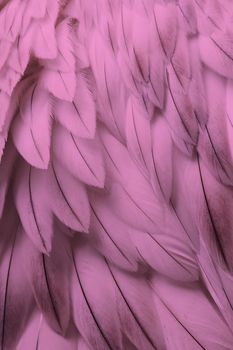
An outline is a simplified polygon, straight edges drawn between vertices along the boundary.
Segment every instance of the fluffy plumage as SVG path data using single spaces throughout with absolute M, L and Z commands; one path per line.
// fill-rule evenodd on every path
M 0 294 L 0 350 L 7 350 L 110 350 L 233 350 L 233 240 L 232 236 L 233 132 L 233 39 L 232 22 L 233 8 L 231 0 L 7 0 L 0 2 Z

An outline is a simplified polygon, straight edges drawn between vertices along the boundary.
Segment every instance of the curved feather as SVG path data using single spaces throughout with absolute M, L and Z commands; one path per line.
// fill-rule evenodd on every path
M 156 4 L 154 6 L 154 14 L 153 12 L 154 17 L 155 27 L 157 31 L 158 39 L 160 43 L 161 47 L 161 51 L 169 58 L 173 55 L 176 45 L 177 35 L 177 23 L 176 8 L 174 4 L 170 2 L 171 3 L 163 4 L 164 5 Z
M 16 85 L 19 81 L 21 77 L 21 74 L 20 74 L 9 66 L 5 65 L 0 71 L 0 90 L 4 92 L 10 96 L 11 96 Z
M 137 254 L 133 240 L 130 239 L 129 230 L 128 226 L 125 224 L 112 212 L 107 195 L 101 195 L 97 193 L 91 193 L 90 195 L 91 216 L 90 231 L 90 238 L 97 250 L 107 258 L 109 262 L 128 270 L 137 270 L 136 258 Z
M 70 319 L 70 303 L 68 285 L 69 263 L 69 259 L 67 254 L 68 246 L 65 237 L 60 235 L 57 229 L 53 242 L 53 246 L 49 256 L 40 253 L 32 244 L 28 239 L 25 242 L 25 249 L 27 249 L 27 254 L 24 258 L 23 263 L 36 301 L 38 306 L 48 323 L 57 333 L 64 334 L 66 333 Z
M 195 34 L 197 31 L 197 19 L 195 9 L 193 2 L 194 1 L 184 0 L 179 0 L 178 5 L 178 6 L 180 10 L 180 14 L 182 18 L 183 21 L 182 22 L 183 26 L 187 33 L 188 34 Z
M 88 232 L 89 227 L 90 215 L 90 211 L 89 206 L 88 199 L 85 188 L 80 182 L 71 175 L 55 160 L 53 160 L 50 167 L 48 171 L 48 185 L 50 189 L 51 197 L 50 204 L 51 202 L 51 207 L 55 214 L 59 219 L 61 221 L 69 227 L 77 231 L 81 231 Z
M 1 10 L 0 19 L 0 38 L 2 39 L 6 39 L 10 41 L 14 42 L 15 38 L 19 31 L 20 27 L 20 23 L 22 19 L 22 16 L 23 4 L 17 1 L 12 1 L 7 3 L 5 7 Z M 17 15 L 18 12 L 18 17 Z
M 66 337 L 63 337 L 57 333 L 52 330 L 48 325 L 44 319 L 42 314 L 36 311 L 32 316 L 26 327 L 25 331 L 16 348 L 16 350 L 22 350 L 26 348 L 29 350 L 37 349 L 38 350 L 48 350 L 54 346 L 59 350 L 77 350 L 77 342 L 74 336 L 70 335 Z
M 222 48 L 222 41 L 220 45 L 219 45 L 218 41 L 218 37 L 213 36 L 213 37 L 200 36 L 199 39 L 200 53 L 202 61 L 208 66 L 219 74 L 225 77 L 229 77 L 232 78 L 233 76 L 233 64 L 232 60 L 231 53 L 224 50 L 224 45 Z
M 76 76 L 74 72 L 63 72 L 59 70 L 54 70 L 46 68 L 44 68 L 40 76 L 40 79 L 38 83 L 43 89 L 46 89 L 56 97 L 62 100 L 69 101 L 67 102 L 72 102 L 74 98 L 75 94 L 76 84 Z
M 167 102 L 167 108 L 165 114 L 168 121 L 172 128 L 179 138 L 183 139 L 185 143 L 192 145 L 196 145 L 198 138 L 198 128 L 197 123 L 191 102 L 188 95 L 184 93 L 176 92 L 176 82 L 175 85 L 168 70 L 167 73 L 167 80 L 169 95 Z
M 91 140 L 87 140 L 79 138 L 58 125 L 56 125 L 54 129 L 53 140 L 53 150 L 55 154 L 58 159 L 70 172 L 72 174 L 77 177 L 83 182 L 93 186 L 99 187 L 103 187 L 104 183 L 104 177 L 105 177 L 102 157 L 98 141 L 97 139 Z
M 34 53 L 38 58 L 47 59 L 52 59 L 56 57 L 57 53 L 57 46 L 55 34 L 55 29 L 54 25 L 58 12 L 58 5 L 56 1 L 52 1 L 47 3 L 47 10 L 43 19 L 34 20 L 31 26 L 31 29 L 34 33 L 35 40 L 33 42 L 32 49 Z
M 69 27 L 69 23 L 68 19 L 65 19 L 59 23 L 56 27 L 56 31 L 55 36 L 56 34 L 57 53 L 56 58 L 51 59 L 47 61 L 46 60 L 46 64 L 47 68 L 54 70 L 58 70 L 61 72 L 70 72 L 74 71 L 75 67 L 75 60 L 73 52 L 73 47 L 71 39 L 71 28 Z M 52 57 L 47 57 L 50 58 Z
M 226 87 L 223 79 L 219 78 L 216 74 L 211 71 L 206 71 L 205 82 L 208 87 L 208 97 L 209 116 L 208 123 L 200 134 L 198 149 L 201 157 L 210 170 L 219 181 L 227 185 L 232 185 L 232 159 L 229 144 L 227 137 L 227 113 L 225 104 L 226 94 Z
M 22 335 L 27 321 L 34 306 L 33 300 L 25 273 L 21 268 L 21 264 L 24 252 L 24 248 L 21 244 L 20 229 L 20 224 L 18 220 L 17 215 L 11 208 L 7 208 L 9 213 L 11 214 L 11 222 L 9 222 L 9 217 L 5 214 L 1 220 L 1 232 L 2 246 L 1 257 L 0 278 L 1 282 L 0 299 L 0 343 L 1 349 L 15 349 L 16 343 Z
M 199 287 L 197 282 L 182 288 L 164 279 L 156 277 L 153 282 L 153 289 L 155 293 L 155 301 L 163 326 L 166 327 L 167 340 L 166 340 L 168 349 L 180 349 L 181 347 L 185 348 L 200 349 L 207 349 L 210 347 L 213 349 L 230 349 L 232 346 L 232 335 L 228 328 L 211 303 Z M 184 310 L 189 310 L 188 317 Z M 172 291 L 173 298 L 170 298 L 170 292 Z M 200 321 L 200 315 L 202 316 Z
M 56 119 L 65 127 L 71 132 L 75 135 L 85 138 L 94 138 L 95 133 L 96 129 L 96 108 L 94 102 L 94 98 L 89 86 L 90 83 L 85 75 L 80 73 L 77 78 L 77 83 L 75 96 L 73 101 L 69 102 L 62 100 L 56 100 L 55 105 L 53 109 L 53 113 Z
M 3 129 L 6 117 L 10 102 L 9 96 L 5 93 L 2 91 L 1 90 L 0 97 L 0 101 L 2 108 L 1 106 L 2 110 L 0 120 L 0 129 L 2 132 L 2 128 Z
M 19 74 L 23 74 L 29 62 L 30 58 L 31 52 L 30 52 L 33 35 L 32 31 L 27 31 L 25 35 L 19 35 L 15 42 L 13 47 L 12 47 L 9 55 L 7 60 L 7 64 L 14 70 Z
M 150 304 L 149 300 L 151 300 L 151 290 L 148 286 L 144 278 L 145 277 L 134 276 L 133 274 L 125 273 L 109 265 L 108 267 L 116 287 L 117 293 L 117 300 L 120 319 L 124 333 L 127 337 L 136 347 L 140 347 L 142 349 L 164 349 L 164 342 L 160 335 L 161 334 L 160 323 Z
M 149 232 L 141 232 L 134 230 L 130 230 L 130 234 L 132 241 L 135 245 L 138 252 L 141 263 L 147 264 L 163 275 L 175 280 L 184 281 L 194 281 L 199 279 L 198 268 L 194 253 L 187 245 L 186 242 L 165 232 L 155 232 L 152 234 Z
M 136 164 L 140 167 L 144 175 L 148 177 L 148 170 L 150 169 L 152 160 L 151 153 L 150 123 L 149 120 L 144 117 L 145 112 L 136 99 L 130 98 L 127 105 L 126 124 L 126 131 L 127 147 L 135 160 Z
M 46 184 L 46 178 L 44 173 L 22 162 L 18 166 L 17 178 L 15 178 L 14 185 L 14 192 L 16 207 L 21 221 L 25 231 L 40 251 L 48 254 L 51 249 L 51 241 L 53 233 L 52 226 L 52 217 L 51 212 L 48 207 L 48 202 L 49 196 Z
M 44 169 L 48 167 L 50 156 L 50 148 L 51 126 L 52 122 L 50 114 L 51 112 L 51 106 L 50 97 L 47 91 L 40 89 L 37 83 L 35 83 L 29 86 L 25 95 L 20 97 L 20 113 L 16 116 L 12 131 L 13 140 L 20 154 L 32 165 Z M 30 83 L 30 79 L 25 84 L 25 85 Z
M 125 147 L 113 137 L 106 132 L 103 128 L 101 132 L 101 137 L 109 171 L 112 177 L 111 190 L 111 204 L 122 219 L 137 228 L 144 229 L 146 230 L 154 227 L 158 221 L 159 224 L 163 219 L 164 208 L 159 204 L 157 199 L 154 195 L 148 182 L 136 167 L 130 158 Z M 127 171 L 125 171 L 125 166 L 127 163 Z
M 171 198 L 172 190 L 172 185 L 173 169 L 172 165 L 173 151 L 173 146 L 171 138 L 165 122 L 162 118 L 158 117 L 157 116 L 157 120 L 154 121 L 151 126 L 151 130 L 152 144 L 151 148 L 152 158 L 152 167 L 150 171 L 151 175 L 152 181 L 154 185 L 156 193 L 163 196 L 168 203 Z
M 51 118 L 49 114 L 44 114 L 38 118 L 38 116 L 31 121 L 26 122 L 18 115 L 15 120 L 13 125 L 12 132 L 13 141 L 19 153 L 23 156 L 25 160 L 33 166 L 37 167 L 41 169 L 45 169 L 48 167 L 50 156 L 50 138 Z
M 233 151 L 232 82 L 232 0 L 98 0 L 41 0 L 39 4 L 33 0 L 0 0 L 0 217 L 0 346 L 1 350 L 28 349 L 122 349 L 133 350 L 232 349 L 233 314 L 232 289 L 232 159 Z
M 100 117 L 101 119 L 111 131 L 116 136 L 121 139 L 124 138 L 124 126 L 123 122 L 124 108 L 126 98 L 126 94 L 117 63 L 115 58 L 111 51 L 107 48 L 98 32 L 93 32 L 90 40 L 89 49 L 89 56 L 97 87 L 97 99 L 100 112 Z
M 8 143 L 4 151 L 4 153 L 0 166 L 0 218 L 1 218 L 6 200 L 7 193 L 10 186 L 10 182 L 12 177 L 12 170 L 13 170 L 16 158 L 16 152 L 11 143 Z
M 111 276 L 103 260 L 91 249 L 81 243 L 75 247 L 72 259 L 73 259 L 73 266 L 72 297 L 74 308 L 74 320 L 79 331 L 89 346 L 96 349 L 122 349 L 121 339 L 120 324 L 116 307 L 114 287 L 112 283 Z M 82 310 L 82 312 L 76 312 L 76 310 Z

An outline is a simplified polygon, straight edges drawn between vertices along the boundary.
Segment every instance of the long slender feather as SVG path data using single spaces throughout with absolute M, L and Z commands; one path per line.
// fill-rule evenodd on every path
M 89 206 L 88 199 L 85 188 L 80 182 L 67 172 L 65 170 L 56 160 L 53 160 L 49 169 L 48 174 L 48 185 L 50 189 L 51 193 L 51 207 L 56 215 L 59 219 L 61 221 L 69 227 L 75 230 L 87 232 L 89 228 L 90 212 Z
M 51 249 L 51 241 L 53 233 L 52 226 L 52 214 L 47 205 L 49 195 L 47 189 L 45 175 L 41 172 L 22 162 L 19 166 L 17 179 L 15 179 L 14 192 L 16 207 L 20 217 L 23 226 L 26 232 L 41 252 L 48 253 Z
M 27 249 L 27 254 L 24 258 L 23 264 L 27 274 L 35 299 L 47 322 L 56 332 L 64 335 L 66 333 L 70 319 L 70 303 L 68 285 L 69 263 L 69 259 L 67 254 L 68 246 L 65 237 L 60 235 L 58 229 L 53 241 L 53 248 L 49 256 L 40 253 L 32 244 L 29 240 L 25 240 L 25 249 Z
M 1 350 L 8 349 L 15 349 L 16 343 L 24 331 L 25 325 L 34 306 L 34 302 L 31 291 L 30 293 L 28 282 L 25 273 L 20 268 L 23 255 L 23 248 L 21 244 L 21 237 L 20 224 L 18 220 L 17 215 L 12 208 L 6 208 L 6 213 L 11 213 L 11 222 L 6 214 L 2 216 L 1 223 L 1 233 L 2 243 L 0 275 L 1 275 L 0 306 L 0 346 Z

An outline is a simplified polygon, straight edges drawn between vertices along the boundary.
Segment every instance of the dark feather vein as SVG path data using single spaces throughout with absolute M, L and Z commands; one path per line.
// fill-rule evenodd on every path
M 38 333 L 36 344 L 36 350 L 39 350 L 39 335 L 41 334 Z
M 58 48 L 58 52 L 59 52 L 63 59 L 66 63 L 69 67 L 70 65 L 70 64 L 65 57 L 60 49 L 61 48 Z
M 34 221 L 36 225 L 38 234 L 42 243 L 43 246 L 46 251 L 47 251 L 47 247 L 46 246 L 45 241 L 40 231 L 40 230 L 37 220 L 35 211 L 33 203 L 32 195 L 31 180 L 31 168 L 30 166 L 29 173 L 29 180 L 28 178 L 29 184 L 28 182 L 29 188 L 29 195 L 30 203 L 33 215 Z
M 43 163 L 44 161 L 42 155 L 39 149 L 35 139 L 34 136 L 32 129 L 30 129 L 30 132 L 34 145 L 39 156 L 42 161 Z
M 92 309 L 88 299 L 85 293 L 84 288 L 81 282 L 81 281 L 76 264 L 74 256 L 72 250 L 72 258 L 76 274 L 81 290 L 86 303 L 88 308 L 95 323 L 101 335 L 108 346 L 109 346 L 110 350 L 114 350 L 111 345 L 109 341 L 105 335 L 104 332 L 104 330 L 102 330 L 101 326 L 98 322 L 93 310 Z
M 121 175 L 121 172 L 114 161 L 105 145 L 104 144 L 103 142 L 102 144 L 109 158 L 120 175 Z
M 135 55 L 136 64 L 138 68 L 142 78 L 147 84 L 148 82 L 148 78 L 147 80 L 145 76 L 144 78 L 144 75 L 142 67 L 139 60 L 138 56 L 134 47 L 133 46 L 134 57 Z
M 122 187 L 124 191 L 130 199 L 139 210 L 140 211 L 154 224 L 156 224 L 154 220 L 142 209 L 132 197 L 124 187 Z
M 131 77 L 133 81 L 136 91 L 138 91 L 138 88 L 133 74 L 129 67 L 128 66 L 130 73 Z
M 37 84 L 35 84 L 34 88 L 33 88 L 30 100 L 31 115 L 32 118 L 33 112 L 33 102 L 35 91 L 37 87 Z
M 5 332 L 6 313 L 7 305 L 7 297 L 9 282 L 10 272 L 12 263 L 13 255 L 15 244 L 18 229 L 18 227 L 14 236 L 11 252 L 8 266 L 6 282 L 4 296 L 3 314 L 2 319 L 2 327 L 1 346 L 1 350 L 5 349 L 4 348 Z
M 142 150 L 138 135 L 135 122 L 135 118 L 133 106 L 132 107 L 132 114 L 133 124 L 135 132 L 136 138 L 139 148 L 142 158 L 143 161 L 146 168 L 147 168 L 147 166 Z
M 90 206 L 94 214 L 100 225 L 109 238 L 117 249 L 126 260 L 131 264 L 131 262 L 125 254 L 112 238 L 110 234 L 109 235 L 108 231 L 100 219 L 96 212 L 91 204 L 90 205 Z
M 84 124 L 84 120 L 82 118 L 78 108 L 74 101 L 72 103 L 75 109 L 75 110 L 77 113 L 83 125 L 86 129 L 89 133 L 90 132 L 85 123 Z
M 147 232 L 147 233 L 150 237 L 152 240 L 156 242 L 156 244 L 158 244 L 160 248 L 168 254 L 172 260 L 173 260 L 182 268 L 192 276 L 191 272 L 183 265 L 171 254 L 170 254 L 168 250 L 166 250 L 166 248 L 161 245 L 151 233 Z
M 109 22 L 107 23 L 108 33 L 108 34 L 110 42 L 111 47 L 113 51 L 114 54 L 114 51 L 115 53 L 114 48 L 111 35 L 110 31 Z
M 176 316 L 168 306 L 161 298 L 155 290 L 153 286 L 152 287 L 150 283 L 151 288 L 154 292 L 161 302 L 169 312 L 181 326 L 181 327 L 185 329 L 185 330 L 191 337 L 203 350 L 207 350 L 196 338 L 188 329 Z
M 154 154 L 152 146 L 151 145 L 151 149 L 152 157 L 153 165 L 155 173 L 159 186 L 161 192 L 164 198 L 165 199 L 166 199 L 165 194 L 162 188 L 161 182 L 159 178 L 158 172 L 156 167 L 155 162 Z
M 174 204 L 171 198 L 170 203 L 170 204 L 172 208 L 175 215 L 184 231 L 191 242 L 192 243 L 193 243 L 189 233 L 188 232 L 185 227 L 177 212 Z
M 189 130 L 186 125 L 184 121 L 183 120 L 181 113 L 175 101 L 175 99 L 171 90 L 170 82 L 169 78 L 169 74 L 168 73 L 166 69 L 167 83 L 168 81 L 168 87 L 173 103 L 178 114 L 180 118 L 182 124 L 185 130 L 189 136 L 192 141 L 192 136 L 189 131 Z
M 206 125 L 206 128 L 207 134 L 211 144 L 211 146 L 213 149 L 215 155 L 223 171 L 229 180 L 231 181 L 231 180 L 222 163 L 220 157 L 219 157 L 217 152 L 213 143 L 208 129 Z
M 214 233 L 215 237 L 219 247 L 221 253 L 224 261 L 227 267 L 228 267 L 228 265 L 227 261 L 221 241 L 216 227 L 215 226 L 214 219 L 212 215 L 208 200 L 207 196 L 203 179 L 200 165 L 199 156 L 197 156 L 198 166 L 200 177 L 202 188 L 206 205 L 206 206 L 209 216 Z
M 203 14 L 209 19 L 214 26 L 220 30 L 221 30 L 221 29 L 210 16 L 206 14 L 203 8 L 202 8 L 197 0 L 194 0 L 197 5 L 200 9 Z
M 139 210 L 153 223 L 155 223 L 143 210 L 136 202 L 131 196 L 128 192 L 123 186 L 122 188 L 126 194 L 127 194 L 130 199 Z M 103 145 L 105 150 L 113 164 L 116 169 L 121 176 L 121 173 L 116 164 L 112 158 L 104 144 Z
M 52 308 L 54 312 L 55 317 L 60 329 L 62 329 L 58 312 L 56 308 L 52 293 L 51 288 L 50 290 L 49 278 L 47 272 L 45 260 L 45 257 L 43 253 L 42 256 L 42 262 L 45 278 L 48 291 L 49 297 L 51 301 Z
M 184 18 L 188 24 L 189 25 L 190 25 L 190 21 L 188 17 L 188 15 L 187 17 L 179 3 L 177 3 L 177 5 L 179 8 Z
M 53 164 L 52 163 L 52 167 L 55 179 L 61 193 L 63 198 L 64 198 L 64 199 L 70 210 L 75 217 L 83 228 L 84 228 L 84 226 L 80 219 L 76 213 L 73 209 L 68 200 L 62 188 L 58 178 Z
M 179 76 L 179 75 L 176 70 L 172 59 L 171 60 L 171 65 L 178 80 L 182 88 L 183 90 L 184 88 L 182 82 Z
M 146 103 L 144 94 L 142 93 L 141 95 L 144 106 L 148 114 L 148 107 Z
M 110 107 L 111 112 L 113 119 L 114 123 L 119 134 L 121 137 L 121 133 L 118 126 L 116 121 L 115 116 L 112 105 L 112 103 L 109 90 L 107 77 L 106 73 L 106 69 L 105 62 L 104 63 L 104 75 L 105 83 L 107 94 L 108 99 Z
M 157 350 L 157 348 L 154 344 L 153 341 L 142 324 L 141 324 L 139 319 L 133 309 L 130 305 L 129 302 L 125 296 L 112 271 L 106 259 L 105 260 L 106 264 L 116 285 L 122 297 L 128 308 L 134 319 L 138 325 L 145 337 L 151 345 L 153 348 L 153 349 Z
M 155 88 L 153 84 L 153 81 L 151 79 L 151 66 L 149 61 L 149 75 L 148 80 L 151 84 L 151 86 L 156 98 L 157 98 L 158 102 L 161 103 L 160 99 Z
M 226 113 L 227 115 L 227 117 L 231 126 L 232 128 L 233 126 L 233 124 L 231 118 L 230 118 L 228 113 Z
M 72 133 L 70 133 L 72 139 L 75 146 L 84 162 L 94 177 L 99 181 L 99 180 L 96 175 L 95 173 L 90 166 L 83 155 L 78 147 L 77 143 L 76 142 Z
M 137 246 L 136 249 L 140 257 L 146 266 L 148 266 L 148 263 L 143 256 Z
M 69 96 L 70 94 L 70 92 L 62 76 L 62 74 L 59 70 L 57 71 L 60 76 L 60 77 L 62 81 L 66 91 L 68 94 Z
M 22 68 L 22 64 L 20 54 L 19 44 L 21 39 L 21 37 L 19 34 L 17 41 L 17 51 L 19 63 Z
M 162 40 L 158 26 L 158 24 L 156 18 L 154 10 L 153 12 L 153 16 L 155 24 L 159 39 L 162 49 L 165 55 L 166 55 L 166 51 Z
M 211 280 L 210 278 L 209 280 L 208 274 L 205 272 L 204 267 L 199 260 L 199 264 L 201 268 L 201 270 L 205 276 L 208 281 L 208 282 L 213 290 L 214 290 L 215 294 L 218 295 L 218 292 L 215 287 Z M 221 287 L 227 300 L 229 304 L 231 309 L 233 310 L 233 308 L 232 304 L 230 300 L 222 283 L 222 281 L 216 268 L 215 272 L 218 274 L 220 285 L 221 283 Z M 212 258 L 211 259 L 212 261 Z

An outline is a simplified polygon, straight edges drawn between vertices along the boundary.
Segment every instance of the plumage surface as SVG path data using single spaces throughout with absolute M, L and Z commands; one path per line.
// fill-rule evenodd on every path
M 0 0 L 0 267 L 0 350 L 201 350 L 233 350 L 233 345 L 233 82 L 233 32 L 232 27 L 233 5 L 229 0 Z

